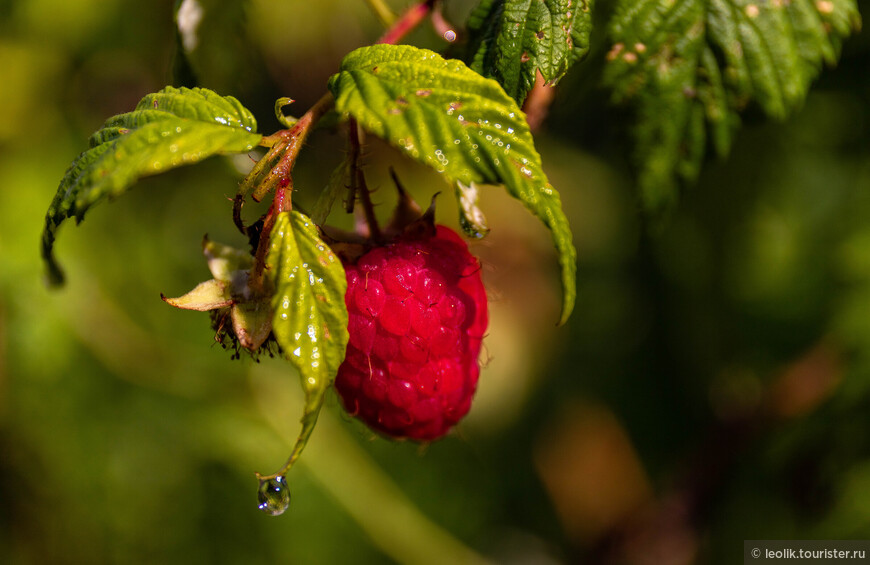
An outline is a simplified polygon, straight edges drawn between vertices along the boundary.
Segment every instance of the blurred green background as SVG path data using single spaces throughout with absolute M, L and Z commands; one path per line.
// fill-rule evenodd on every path
M 493 233 L 471 248 L 483 261 L 492 319 L 478 396 L 471 414 L 450 438 L 425 447 L 380 439 L 346 416 L 332 393 L 303 460 L 291 473 L 292 507 L 277 519 L 256 510 L 254 471 L 270 473 L 282 463 L 297 432 L 302 398 L 295 372 L 279 360 L 235 361 L 216 345 L 206 316 L 168 308 L 159 294 L 178 295 L 209 276 L 198 246 L 204 233 L 225 243 L 243 243 L 232 227 L 230 201 L 247 158 L 216 160 L 143 181 L 121 200 L 96 208 L 80 226 L 61 229 L 57 251 L 69 281 L 59 292 L 44 288 L 38 246 L 44 213 L 67 166 L 107 116 L 124 111 L 180 74 L 172 4 L 124 0 L 5 0 L 0 3 L 0 521 L 0 562 L 13 564 L 116 563 L 557 563 L 740 563 L 743 539 L 870 538 L 870 36 L 865 32 L 848 41 L 839 66 L 822 74 L 801 112 L 785 123 L 769 123 L 750 113 L 728 161 L 711 163 L 666 222 L 645 219 L 632 183 L 624 125 L 629 117 L 612 107 L 599 84 L 603 55 L 600 29 L 592 55 L 563 81 L 537 143 L 549 176 L 561 193 L 579 252 L 578 306 L 568 325 L 557 329 L 559 294 L 555 257 L 545 230 L 505 193 L 490 190 L 482 199 Z M 236 96 L 258 116 L 263 133 L 279 129 L 271 107 L 280 95 L 298 99 L 292 110 L 299 114 L 320 96 L 343 54 L 378 37 L 380 25 L 362 0 L 280 1 L 223 2 L 206 20 L 190 62 L 201 85 Z M 447 188 L 438 178 L 375 142 L 369 156 L 370 183 L 385 215 L 392 200 L 386 165 L 393 164 L 420 202 Z M 296 169 L 300 205 L 315 197 L 344 151 L 343 136 L 326 130 L 315 135 Z M 456 211 L 448 190 L 440 200 L 439 221 L 455 225 Z M 461 23 L 472 3 L 450 0 L 446 16 Z M 439 48 L 435 34 L 426 25 L 408 41 Z M 598 18 L 603 21 L 610 5 L 602 0 Z

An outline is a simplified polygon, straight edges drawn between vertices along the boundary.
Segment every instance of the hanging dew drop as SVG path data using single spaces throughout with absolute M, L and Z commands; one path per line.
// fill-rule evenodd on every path
M 284 475 L 279 475 L 275 477 L 260 479 L 258 491 L 258 508 L 262 511 L 272 516 L 278 516 L 285 512 L 289 505 L 290 501 L 290 494 Z

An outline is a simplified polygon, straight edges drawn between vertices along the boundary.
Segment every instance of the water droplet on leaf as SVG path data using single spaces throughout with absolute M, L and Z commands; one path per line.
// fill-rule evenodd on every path
M 276 477 L 260 479 L 258 491 L 258 508 L 262 511 L 270 515 L 275 516 L 281 515 L 288 508 L 290 501 L 290 493 L 284 476 L 280 475 Z

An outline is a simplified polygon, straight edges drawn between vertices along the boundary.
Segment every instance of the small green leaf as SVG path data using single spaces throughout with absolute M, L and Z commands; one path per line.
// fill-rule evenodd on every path
M 340 71 L 330 79 L 330 88 L 336 99 L 336 111 L 351 115 L 368 131 L 388 141 L 412 158 L 436 169 L 451 182 L 460 182 L 467 186 L 487 184 L 503 184 L 510 194 L 519 200 L 549 228 L 559 255 L 563 283 L 562 323 L 571 314 L 576 296 L 576 252 L 572 243 L 572 235 L 557 192 L 548 182 L 523 113 L 496 81 L 482 77 L 457 60 L 446 60 L 434 52 L 409 46 L 376 45 L 359 49 L 349 54 L 342 63 Z
M 288 467 L 301 452 L 314 428 L 326 391 L 332 382 L 344 358 L 348 340 L 348 316 L 344 298 L 347 286 L 344 270 L 339 260 L 321 239 L 317 228 L 310 219 L 297 211 L 279 213 L 270 235 L 270 246 L 266 261 L 267 276 L 274 288 L 272 331 L 285 356 L 299 371 L 306 399 L 302 420 L 302 430 L 288 462 Z
M 619 0 L 609 27 L 613 42 L 604 79 L 612 88 L 615 101 L 632 104 L 638 113 L 634 130 L 640 187 L 648 208 L 665 209 L 676 197 L 678 180 L 692 182 L 698 176 L 708 142 L 719 156 L 727 155 L 740 120 L 739 113 L 752 102 L 772 118 L 783 119 L 802 105 L 810 85 L 824 64 L 835 64 L 844 38 L 861 26 L 855 0 Z
M 167 87 L 157 93 L 148 95 L 141 100 L 134 111 L 109 118 L 101 129 L 90 137 L 90 148 L 81 154 L 66 171 L 47 213 L 42 240 L 42 255 L 48 265 L 50 282 L 62 283 L 62 275 L 53 257 L 52 249 L 58 227 L 67 219 L 73 217 L 80 222 L 89 208 L 106 198 L 120 195 L 141 177 L 156 174 L 177 166 L 194 163 L 213 155 L 246 152 L 257 145 L 262 136 L 256 133 L 256 122 L 252 114 L 234 98 L 220 96 L 210 90 Z
M 496 79 L 517 102 L 521 103 L 534 84 L 538 69 L 547 83 L 554 84 L 566 73 L 571 65 L 585 57 L 589 49 L 589 35 L 591 30 L 592 0 L 482 0 L 469 17 L 468 23 L 469 41 L 468 59 L 471 68 L 486 77 Z

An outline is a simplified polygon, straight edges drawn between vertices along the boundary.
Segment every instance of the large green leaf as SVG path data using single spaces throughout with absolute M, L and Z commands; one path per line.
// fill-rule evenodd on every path
M 344 270 L 339 260 L 321 239 L 317 228 L 309 218 L 297 211 L 279 213 L 270 234 L 270 245 L 266 260 L 267 275 L 274 289 L 272 331 L 285 356 L 299 371 L 306 399 L 302 420 L 302 431 L 288 462 L 288 467 L 301 452 L 314 428 L 326 392 L 344 359 L 348 338 L 348 316 L 344 298 L 347 286 Z
M 534 84 L 537 69 L 548 83 L 554 84 L 566 73 L 571 65 L 585 56 L 589 49 L 589 35 L 591 30 L 592 0 L 482 0 L 468 19 L 470 67 L 484 76 L 495 79 L 520 104 Z
M 77 157 L 66 172 L 46 215 L 42 244 L 42 254 L 48 265 L 50 282 L 62 282 L 62 275 L 53 257 L 52 249 L 58 227 L 69 217 L 81 221 L 89 208 L 106 198 L 116 196 L 124 192 L 141 177 L 156 174 L 177 166 L 194 163 L 213 155 L 249 151 L 259 143 L 261 135 L 256 133 L 256 119 L 234 98 L 220 96 L 210 90 L 167 87 L 157 93 L 147 95 L 139 102 L 134 111 L 109 118 L 100 130 L 93 134 L 89 141 L 90 148 Z
M 557 192 L 548 182 L 523 113 L 496 81 L 482 77 L 457 60 L 446 60 L 434 52 L 409 46 L 376 45 L 359 49 L 349 54 L 342 63 L 340 72 L 331 78 L 329 85 L 336 99 L 336 110 L 352 115 L 365 129 L 388 141 L 411 157 L 434 168 L 451 181 L 469 187 L 473 184 L 502 184 L 550 229 L 562 269 L 563 296 L 562 321 L 566 320 L 573 308 L 576 294 L 576 252 L 572 243 L 572 235 Z
M 633 104 L 638 112 L 634 132 L 641 190 L 649 208 L 663 208 L 676 198 L 678 179 L 691 182 L 698 176 L 708 142 L 721 157 L 728 152 L 739 121 L 739 112 L 752 102 L 772 118 L 782 118 L 801 106 L 810 85 L 825 63 L 835 64 L 843 38 L 860 25 L 855 0 L 620 0 L 610 25 L 613 46 L 609 53 L 605 79 L 613 89 L 615 100 Z

